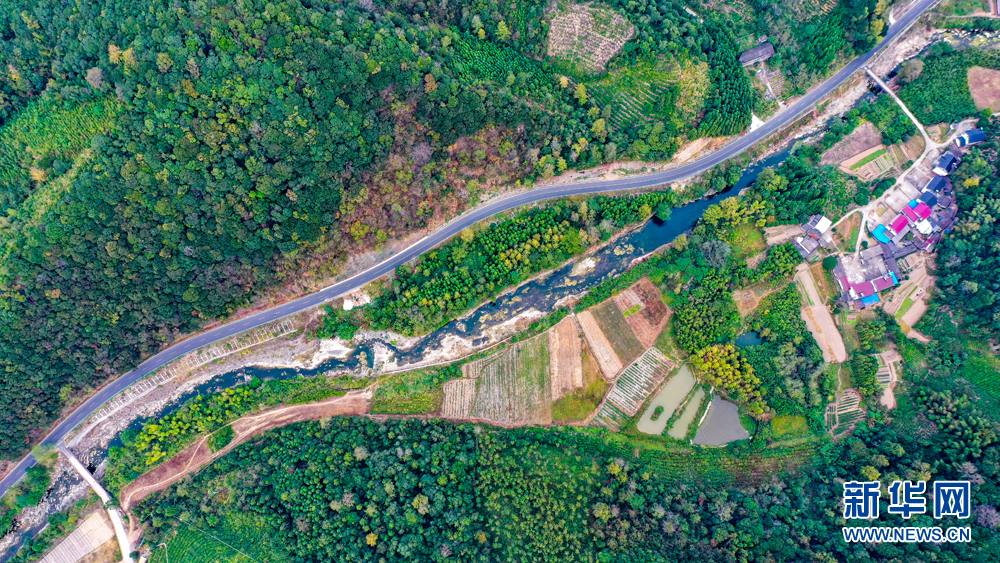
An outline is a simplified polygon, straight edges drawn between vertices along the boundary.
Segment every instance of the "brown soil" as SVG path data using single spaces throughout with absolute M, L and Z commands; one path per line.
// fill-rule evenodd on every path
M 590 349 L 598 363 L 605 378 L 611 381 L 622 370 L 623 366 L 611 344 L 602 331 L 596 320 L 590 311 L 583 311 L 577 315 L 577 319 L 583 331 L 589 345 Z
M 977 109 L 981 110 L 989 108 L 995 111 L 1000 111 L 1000 71 L 985 68 L 977 66 L 973 66 L 968 71 L 968 80 L 971 93 L 976 105 Z
M 305 420 L 315 420 L 334 416 L 367 414 L 370 405 L 371 391 L 364 390 L 314 403 L 281 407 L 239 419 L 231 424 L 235 434 L 232 442 L 222 449 L 214 453 L 209 450 L 206 436 L 193 445 L 187 448 L 159 467 L 141 476 L 126 487 L 119 496 L 121 507 L 127 512 L 129 508 L 148 496 L 165 489 L 189 474 L 194 473 L 229 452 L 237 446 L 270 429 Z M 130 518 L 131 523 L 139 522 L 137 518 Z
M 583 70 L 597 74 L 604 71 L 604 65 L 619 52 L 625 43 L 634 35 L 635 27 L 618 13 L 607 8 L 599 8 L 580 4 L 569 7 L 564 11 L 556 11 L 549 24 L 548 55 L 575 63 Z
M 866 121 L 860 125 L 849 135 L 824 152 L 821 160 L 821 164 L 837 165 L 841 162 L 881 144 L 881 135 L 875 126 L 870 122 Z
M 616 304 L 623 313 L 638 304 L 641 308 L 639 312 L 625 317 L 626 322 L 645 349 L 652 346 L 668 321 L 671 311 L 663 302 L 659 290 L 646 277 L 641 280 L 614 298 Z
M 824 360 L 831 363 L 844 363 L 847 359 L 847 352 L 841 335 L 832 316 L 822 300 L 808 269 L 800 265 L 796 278 L 801 288 L 815 305 L 811 306 L 807 302 L 803 302 L 801 316 L 823 352 Z
M 575 389 L 583 387 L 584 383 L 581 356 L 581 341 L 576 323 L 572 316 L 567 316 L 548 332 L 550 368 L 550 380 L 552 400 L 557 400 Z
M 104 543 L 94 551 L 80 559 L 77 563 L 116 563 L 122 560 L 117 539 L 113 539 Z
M 793 225 L 784 225 L 772 227 L 765 227 L 764 230 L 767 246 L 774 246 L 791 240 L 796 237 L 804 234 L 799 224 Z

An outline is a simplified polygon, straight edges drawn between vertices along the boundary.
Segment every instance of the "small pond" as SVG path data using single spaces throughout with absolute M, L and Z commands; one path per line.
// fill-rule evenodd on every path
M 742 348 L 762 345 L 764 341 L 756 331 L 749 331 L 743 333 L 736 337 L 735 341 L 736 345 Z
M 681 367 L 656 396 L 643 414 L 637 425 L 639 431 L 653 435 L 660 435 L 674 412 L 694 385 L 695 380 L 689 366 L 686 364 Z M 655 421 L 651 418 L 657 407 L 663 407 L 663 411 Z
M 677 439 L 684 439 L 687 434 L 690 425 L 697 414 L 702 401 L 705 396 L 705 391 L 700 385 L 692 397 L 688 402 L 680 416 L 668 432 L 668 436 Z
M 735 441 L 749 438 L 749 433 L 741 424 L 737 404 L 727 401 L 716 395 L 710 404 L 708 413 L 704 421 L 701 425 L 693 441 L 694 445 L 719 446 Z

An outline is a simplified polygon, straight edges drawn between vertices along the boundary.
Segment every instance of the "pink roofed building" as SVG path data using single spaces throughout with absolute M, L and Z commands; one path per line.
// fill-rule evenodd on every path
M 918 221 L 919 218 L 915 210 L 908 205 L 903 207 L 903 212 L 909 221 L 914 222 Z
M 921 219 L 927 219 L 932 213 L 931 208 L 925 203 L 921 202 L 913 210 L 917 216 Z
M 901 233 L 904 228 L 908 226 L 908 220 L 906 216 L 901 214 L 890 224 L 890 229 L 897 234 Z

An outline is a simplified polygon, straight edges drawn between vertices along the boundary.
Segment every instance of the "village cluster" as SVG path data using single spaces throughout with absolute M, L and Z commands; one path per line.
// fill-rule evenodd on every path
M 915 262 L 911 256 L 918 252 L 931 254 L 943 235 L 949 232 L 957 217 L 958 211 L 952 183 L 948 176 L 959 166 L 965 148 L 985 142 L 986 136 L 982 129 L 973 129 L 957 137 L 952 146 L 939 157 L 927 178 L 922 182 L 923 186 L 918 193 L 911 193 L 913 188 L 903 183 L 883 198 L 883 203 L 890 211 L 868 222 L 870 234 L 876 245 L 862 240 L 857 253 L 847 253 L 839 257 L 833 274 L 841 292 L 841 302 L 859 310 L 881 302 L 879 294 L 900 284 L 905 273 L 913 269 Z M 813 215 L 808 222 L 801 225 L 804 235 L 793 240 L 794 246 L 806 260 L 818 259 L 820 248 L 834 251 L 833 222 L 825 216 Z

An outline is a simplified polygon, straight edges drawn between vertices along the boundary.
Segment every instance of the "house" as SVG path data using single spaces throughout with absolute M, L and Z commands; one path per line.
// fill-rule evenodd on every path
M 923 192 L 917 200 L 925 204 L 930 207 L 934 207 L 938 202 L 938 198 L 931 192 Z
M 832 235 L 832 223 L 829 219 L 822 215 L 813 215 L 808 222 L 801 225 L 802 230 L 806 233 L 806 237 L 800 237 L 792 242 L 802 256 L 807 260 L 815 254 L 819 247 L 829 248 L 833 246 Z
M 907 219 L 911 222 L 915 222 L 919 220 L 919 218 L 914 208 L 915 207 L 911 205 L 907 205 L 903 207 L 902 214 L 906 216 Z
M 767 42 L 747 50 L 742 53 L 739 58 L 740 62 L 743 66 L 748 66 L 758 62 L 765 61 L 775 54 L 774 46 L 769 42 Z
M 927 219 L 932 214 L 932 210 L 926 203 L 920 202 L 913 200 L 910 204 L 917 216 L 922 220 Z
M 813 215 L 807 223 L 802 226 L 803 230 L 807 233 L 818 239 L 823 237 L 829 230 L 833 223 L 829 219 L 822 215 Z
M 885 225 L 880 224 L 872 231 L 873 237 L 877 240 L 882 243 L 889 243 L 892 241 L 886 233 L 886 229 Z
M 866 305 L 872 302 L 878 302 L 877 298 L 865 304 L 865 299 L 877 294 L 879 292 L 893 287 L 898 284 L 898 280 L 893 272 L 890 272 L 885 275 L 874 279 L 859 283 L 850 285 L 849 290 L 849 294 L 852 300 L 857 301 L 862 301 L 862 304 Z
M 799 237 L 793 240 L 793 245 L 803 258 L 804 259 L 808 260 L 815 254 L 819 247 L 819 241 L 811 236 L 807 236 L 805 237 Z
M 924 192 L 930 192 L 936 194 L 940 193 L 951 186 L 951 183 L 949 179 L 939 176 L 935 176 L 923 189 Z
M 973 129 L 956 138 L 954 142 L 956 146 L 960 148 L 979 144 L 985 142 L 986 138 L 985 132 L 981 129 Z
M 915 223 L 914 226 L 918 232 L 926 236 L 931 234 L 934 230 L 934 226 L 929 220 L 925 219 Z
M 939 160 L 937 164 L 933 169 L 934 173 L 940 176 L 946 176 L 955 170 L 961 161 L 953 154 L 949 153 L 944 154 Z
M 901 213 L 890 225 L 889 227 L 897 236 L 905 232 L 906 226 L 907 228 L 909 222 L 906 216 Z

